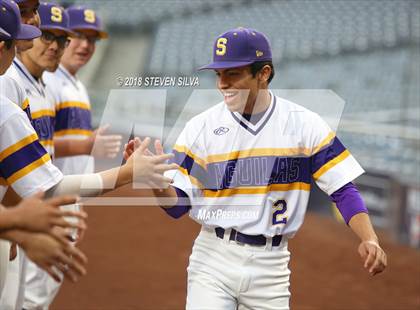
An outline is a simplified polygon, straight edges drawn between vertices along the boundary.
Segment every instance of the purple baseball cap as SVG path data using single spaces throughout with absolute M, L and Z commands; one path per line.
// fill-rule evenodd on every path
M 272 61 L 272 55 L 269 41 L 264 34 L 253 29 L 240 27 L 228 31 L 218 36 L 215 42 L 213 50 L 213 62 L 209 64 L 199 68 L 199 70 L 210 69 L 219 69 L 234 68 L 249 65 L 258 61 Z
M 30 25 L 22 24 L 21 19 L 20 12 L 18 6 L 15 1 L 9 0 L 0 0 L 0 40 L 30 40 L 41 36 L 41 31 L 36 27 Z
M 40 30 L 60 30 L 65 31 L 69 36 L 74 34 L 69 28 L 69 19 L 68 15 L 64 9 L 64 8 L 59 5 L 55 3 L 49 3 L 41 2 L 38 11 L 40 18 Z
M 13 0 L 18 4 L 24 3 L 28 1 L 30 0 Z M 38 2 L 39 4 L 39 1 Z
M 69 28 L 74 31 L 83 30 L 92 30 L 97 32 L 99 38 L 104 39 L 108 38 L 108 32 L 104 31 L 100 17 L 96 15 L 95 11 L 79 5 L 69 7 L 66 10 L 69 16 L 70 21 L 69 22 Z
M 30 0 L 15 0 L 16 3 L 21 4 L 19 3 L 24 3 Z

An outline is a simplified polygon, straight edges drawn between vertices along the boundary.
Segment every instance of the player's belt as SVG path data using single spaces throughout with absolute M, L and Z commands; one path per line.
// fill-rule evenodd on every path
M 232 240 L 251 245 L 265 246 L 267 242 L 267 238 L 263 235 L 250 235 L 244 234 L 233 229 L 232 228 L 230 235 L 229 240 Z M 277 235 L 272 238 L 272 246 L 279 246 L 281 242 L 282 238 L 282 235 Z M 216 236 L 222 239 L 224 238 L 225 231 L 226 230 L 220 227 L 215 228 L 215 230 Z

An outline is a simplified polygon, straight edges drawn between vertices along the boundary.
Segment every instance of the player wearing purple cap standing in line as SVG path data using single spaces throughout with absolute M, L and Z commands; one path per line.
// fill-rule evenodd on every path
M 371 225 L 364 203 L 356 188 L 351 182 L 364 171 L 320 116 L 298 105 L 274 95 L 267 87 L 274 74 L 270 45 L 265 35 L 253 29 L 237 28 L 220 35 L 214 45 L 213 63 L 201 68 L 215 71 L 218 88 L 225 100 L 188 121 L 174 147 L 175 161 L 180 167 L 178 171 L 169 171 L 174 181 L 168 189 L 154 191 L 157 197 L 171 197 L 177 204 L 164 210 L 176 219 L 186 212 L 203 227 L 194 244 L 188 267 L 187 309 L 289 309 L 289 272 L 288 265 L 290 254 L 287 248 L 288 239 L 292 238 L 302 224 L 309 197 L 311 179 L 336 202 L 337 206 L 350 227 L 361 240 L 358 250 L 368 271 L 373 275 L 382 272 L 386 266 L 386 256 Z M 125 157 L 129 156 L 136 142 L 129 142 Z
M 86 88 L 77 76 L 77 72 L 90 60 L 94 53 L 97 40 L 107 38 L 108 34 L 102 29 L 101 21 L 94 11 L 81 6 L 73 6 L 66 9 L 69 19 L 69 27 L 74 33 L 61 59 L 61 63 L 55 72 L 45 72 L 43 76 L 47 88 L 57 100 L 55 106 L 56 110 L 55 121 L 54 143 L 56 159 L 54 163 L 65 175 L 94 173 L 94 157 L 90 155 L 90 148 L 89 153 L 76 156 L 62 156 L 68 154 L 67 150 L 74 149 L 74 140 L 82 140 L 94 145 L 91 155 L 102 157 L 115 157 L 121 146 L 121 135 L 104 135 L 105 128 L 100 128 L 93 133 L 91 119 L 91 107 L 89 98 Z M 48 276 L 47 283 L 50 291 L 49 302 L 51 302 L 58 292 L 61 285 Z M 67 209 L 78 210 L 77 204 L 73 206 L 66 206 Z
M 47 209 L 47 204 L 41 202 L 37 194 L 38 199 L 33 198 L 25 199 L 23 203 L 27 207 L 18 207 L 7 211 L 0 205 L 2 228 L 0 232 L 0 238 L 18 243 L 33 260 L 57 279 L 56 273 L 50 267 L 61 268 L 62 264 L 69 263 L 71 255 L 69 251 L 73 252 L 77 261 L 85 259 L 82 253 L 74 248 L 70 248 L 69 243 L 62 235 L 52 231 L 50 226 L 45 222 L 47 213 L 52 211 Z M 28 176 L 38 180 L 51 180 L 52 176 L 46 177 L 44 167 L 51 163 L 46 162 L 37 169 L 33 156 L 42 148 L 26 115 L 17 105 L 0 94 L 0 199 L 1 201 L 7 187 L 12 187 L 19 191 L 25 188 L 29 194 L 35 186 L 28 185 Z M 8 0 L 0 0 L 0 75 L 3 75 L 12 62 L 18 40 L 31 40 L 42 35 L 38 28 L 28 25 L 22 25 L 18 6 L 15 2 Z M 9 263 L 9 244 L 0 240 L 0 308 L 3 310 L 19 308 L 17 301 L 20 297 L 19 292 L 19 272 L 22 261 L 17 252 L 12 254 Z M 54 199 L 55 203 L 67 203 L 75 201 L 75 197 L 68 196 Z M 80 275 L 84 272 L 83 268 L 75 267 L 78 263 L 71 268 Z M 31 221 L 24 227 L 18 223 L 26 219 Z M 11 214 L 16 214 L 15 219 L 7 225 L 7 218 L 12 219 Z M 65 221 L 58 226 L 65 227 L 66 222 Z M 32 166 L 32 170 L 28 170 L 28 166 Z M 84 216 L 74 214 L 80 218 Z M 53 211 L 61 213 L 58 209 Z M 26 158 L 21 156 L 27 154 Z M 40 208 L 45 210 L 35 210 Z
M 94 131 L 92 130 L 90 101 L 86 88 L 77 76 L 77 72 L 88 63 L 95 51 L 96 41 L 107 38 L 108 34 L 102 29 L 101 21 L 94 11 L 81 6 L 73 6 L 66 9 L 69 17 L 69 28 L 75 33 L 61 59 L 61 64 L 55 72 L 45 72 L 43 77 L 48 89 L 56 95 L 56 108 L 54 142 L 57 158 L 55 164 L 65 174 L 93 173 L 94 169 L 94 160 L 93 156 L 114 158 L 119 151 L 121 144 L 121 135 L 104 135 L 106 128 L 102 127 Z M 79 139 L 95 147 L 86 149 L 90 152 L 74 156 L 62 156 L 69 154 L 68 150 L 74 149 L 74 143 Z

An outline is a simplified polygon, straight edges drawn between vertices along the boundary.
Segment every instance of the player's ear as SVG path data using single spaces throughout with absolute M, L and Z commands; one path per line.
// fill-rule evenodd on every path
M 259 72 L 259 78 L 261 82 L 268 82 L 269 79 L 271 74 L 272 69 L 271 68 L 269 65 L 264 65 Z

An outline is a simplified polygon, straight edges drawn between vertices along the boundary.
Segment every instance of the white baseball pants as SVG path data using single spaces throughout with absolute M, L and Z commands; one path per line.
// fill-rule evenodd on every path
M 273 248 L 269 240 L 265 246 L 256 246 L 244 244 L 229 240 L 230 230 L 225 231 L 224 239 L 218 238 L 213 229 L 203 227 L 194 244 L 188 268 L 188 288 L 186 310 L 249 310 L 268 309 L 284 310 L 289 309 L 289 280 L 290 272 L 288 265 L 290 254 L 287 248 L 287 239 L 283 240 L 279 246 Z

